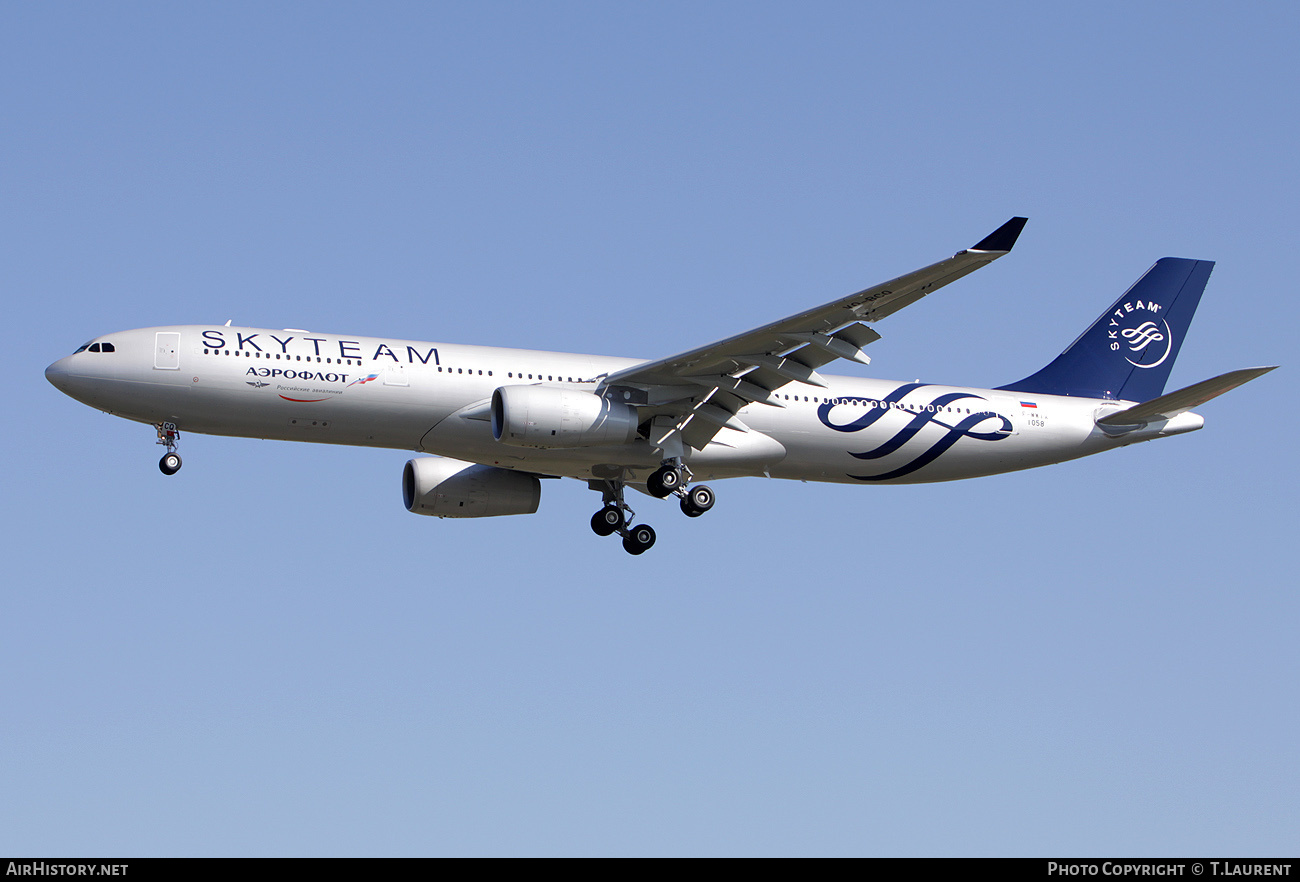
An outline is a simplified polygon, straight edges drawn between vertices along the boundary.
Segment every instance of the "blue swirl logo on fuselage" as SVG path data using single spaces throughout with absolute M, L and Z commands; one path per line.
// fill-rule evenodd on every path
M 841 397 L 829 399 L 818 407 L 817 414 L 822 424 L 835 431 L 850 433 L 861 431 L 873 425 L 887 414 L 897 412 L 908 414 L 912 417 L 905 426 L 876 447 L 862 452 L 845 451 L 855 458 L 865 460 L 879 459 L 897 451 L 913 439 L 927 426 L 932 424 L 948 431 L 929 447 L 910 461 L 888 472 L 872 475 L 845 475 L 858 481 L 885 481 L 908 475 L 931 463 L 964 437 L 984 441 L 999 441 L 1011 435 L 1013 425 L 1005 416 L 990 410 L 974 411 L 968 414 L 951 413 L 950 417 L 961 417 L 954 423 L 945 417 L 950 416 L 942 409 L 962 400 L 987 401 L 978 395 L 962 392 L 946 393 L 917 406 L 915 411 L 902 405 L 902 400 L 909 394 L 930 384 L 904 384 L 880 400 L 858 397 Z M 854 403 L 870 408 L 868 412 L 848 423 L 838 424 L 831 420 L 835 407 Z M 1001 426 L 992 432 L 974 432 L 974 427 L 989 419 L 1000 420 Z

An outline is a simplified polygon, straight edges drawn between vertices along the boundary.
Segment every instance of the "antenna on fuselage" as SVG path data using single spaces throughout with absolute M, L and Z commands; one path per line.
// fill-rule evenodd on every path
M 228 319 L 224 326 L 229 327 L 231 326 L 232 320 Z

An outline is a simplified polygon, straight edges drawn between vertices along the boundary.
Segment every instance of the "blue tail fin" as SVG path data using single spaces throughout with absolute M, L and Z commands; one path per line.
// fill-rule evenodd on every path
M 1164 257 L 1133 285 L 1094 324 L 1049 365 L 1023 380 L 998 388 L 1007 391 L 1145 402 L 1161 395 L 1212 269 L 1214 262 Z

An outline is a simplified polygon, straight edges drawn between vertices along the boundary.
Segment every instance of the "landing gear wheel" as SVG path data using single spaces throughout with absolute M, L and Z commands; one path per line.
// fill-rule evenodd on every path
M 623 547 L 629 554 L 638 555 L 643 553 L 654 545 L 656 538 L 655 531 L 650 526 L 642 524 L 634 527 L 627 531 L 623 538 Z
M 683 513 L 690 517 L 698 517 L 712 508 L 716 500 L 716 495 L 707 485 L 698 485 L 691 488 L 682 496 L 680 506 Z
M 624 519 L 621 511 L 616 507 L 611 505 L 603 508 L 592 516 L 591 525 L 593 532 L 600 536 L 609 536 L 624 526 Z
M 651 474 L 647 480 L 647 489 L 651 495 L 657 498 L 664 498 L 676 491 L 682 482 L 682 476 L 677 468 L 670 466 L 663 466 Z
M 180 434 L 175 424 L 170 422 L 155 424 L 157 436 L 157 444 L 164 446 L 166 451 L 165 455 L 159 460 L 159 468 L 162 473 L 169 476 L 180 470 L 182 463 L 180 456 L 175 452 Z

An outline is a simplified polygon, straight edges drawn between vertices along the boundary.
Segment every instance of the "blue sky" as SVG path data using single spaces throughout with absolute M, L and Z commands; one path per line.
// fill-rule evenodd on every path
M 3 621 L 0 649 L 0 852 L 65 855 L 1278 855 L 1300 847 L 1295 465 L 1292 378 L 1297 133 L 1293 41 L 1300 17 L 1291 4 L 917 4 L 884 9 L 862 4 L 131 4 L 10 4 L 0 34 L 0 274 L 8 315 Z M 750 480 L 720 482 L 718 506 L 698 521 L 642 499 L 660 544 L 638 559 L 586 527 L 598 500 L 578 482 L 547 482 L 538 515 L 457 523 L 410 516 L 399 504 L 404 453 L 186 435 L 181 475 L 161 477 L 151 430 L 82 407 L 44 382 L 43 367 L 94 335 L 132 327 L 206 321 L 658 358 L 737 332 L 949 256 L 1017 213 L 1031 218 L 1013 256 L 882 322 L 866 375 L 976 385 L 1007 383 L 1044 365 L 1161 255 L 1218 261 L 1170 386 L 1261 363 L 1284 368 L 1203 407 L 1204 431 L 1051 468 L 954 484 L 865 488 Z

